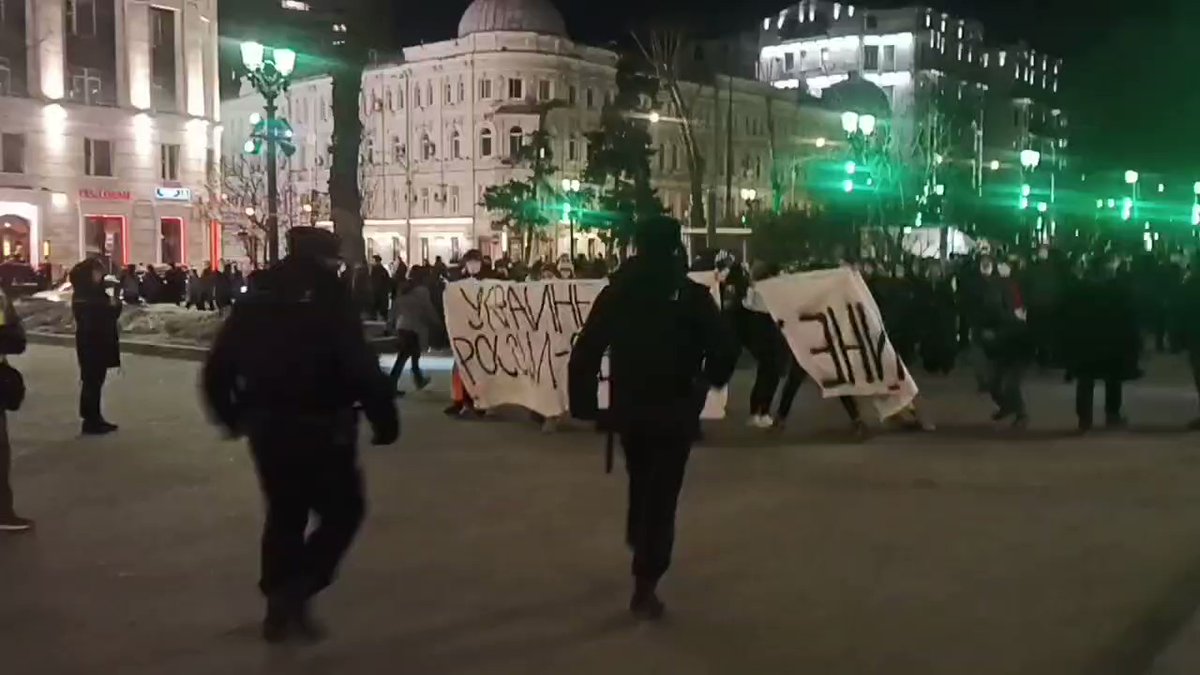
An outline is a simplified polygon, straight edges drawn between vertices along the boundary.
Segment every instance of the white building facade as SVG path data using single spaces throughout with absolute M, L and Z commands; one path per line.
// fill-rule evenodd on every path
M 476 0 L 465 12 L 455 39 L 406 48 L 400 62 L 373 66 L 364 75 L 361 108 L 364 127 L 360 173 L 368 254 L 378 254 L 386 260 L 451 260 L 472 247 L 497 255 L 507 248 L 504 233 L 493 231 L 494 215 L 480 205 L 485 190 L 526 172 L 510 159 L 538 128 L 548 130 L 558 171 L 554 178 L 582 178 L 588 155 L 586 134 L 599 128 L 602 108 L 615 95 L 616 53 L 571 42 L 561 17 L 548 0 Z M 738 196 L 742 188 L 754 188 L 762 203 L 771 203 L 770 157 L 815 146 L 798 141 L 818 123 L 837 125 L 835 120 L 795 104 L 791 95 L 758 82 L 720 78 L 713 85 L 687 85 L 708 169 L 705 178 L 706 208 L 720 219 L 727 213 L 739 214 L 748 207 Z M 280 104 L 280 114 L 290 121 L 298 151 L 285 164 L 280 181 L 289 185 L 280 207 L 281 219 L 290 223 L 326 222 L 332 124 L 330 79 L 323 77 L 295 82 Z M 666 106 L 654 129 L 656 156 L 651 160 L 655 186 L 667 210 L 685 220 L 690 213 L 689 176 L 678 120 Z M 239 161 L 251 114 L 261 110 L 262 99 L 244 87 L 242 97 L 223 102 L 228 123 L 223 150 L 227 163 Z M 597 253 L 601 243 L 593 233 L 578 232 L 575 250 L 581 253 Z M 569 250 L 569 230 L 564 223 L 553 246 L 561 252 Z M 734 177 L 725 180 L 726 147 L 734 149 Z M 789 183 L 788 198 L 798 202 L 804 197 Z M 732 125 L 726 103 L 733 96 Z
M 207 172 L 219 147 L 216 0 L 7 0 L 0 2 L 0 195 L 0 246 L 4 255 L 66 267 L 87 256 L 102 256 L 114 265 L 137 263 L 201 263 L 220 256 L 219 225 L 209 223 L 195 203 L 206 194 Z

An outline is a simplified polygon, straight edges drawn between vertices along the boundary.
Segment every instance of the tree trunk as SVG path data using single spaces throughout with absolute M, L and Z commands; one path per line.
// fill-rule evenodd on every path
M 332 167 L 329 182 L 329 192 L 334 231 L 341 239 L 342 256 L 349 268 L 365 264 L 365 246 L 363 235 L 362 199 L 359 187 L 359 159 L 362 131 L 359 104 L 365 55 L 347 49 L 343 56 L 345 60 L 332 73 L 333 150 Z
M 677 110 L 680 114 L 683 139 L 687 155 L 690 183 L 691 203 L 692 207 L 691 211 L 690 224 L 693 229 L 705 229 L 709 245 L 713 244 L 716 238 L 715 221 L 706 224 L 704 203 L 703 184 L 705 165 L 703 156 L 696 140 L 689 109 L 684 102 L 677 81 L 666 82 L 666 88 Z

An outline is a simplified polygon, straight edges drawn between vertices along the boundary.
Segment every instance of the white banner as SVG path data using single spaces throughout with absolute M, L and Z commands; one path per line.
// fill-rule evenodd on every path
M 557 280 L 522 282 L 464 280 L 448 285 L 444 298 L 447 331 L 463 384 L 481 409 L 508 404 L 521 406 L 548 417 L 567 414 L 569 407 L 567 379 L 570 350 L 606 280 Z M 725 391 L 710 394 L 702 418 L 711 419 L 724 417 Z M 602 408 L 607 406 L 607 385 L 602 379 L 599 401 Z
M 851 396 L 871 398 L 882 418 L 898 413 L 911 403 L 918 392 L 916 384 L 888 338 L 877 306 L 867 286 L 858 272 L 847 267 L 820 271 L 787 275 L 758 282 L 755 287 L 772 316 L 780 324 L 790 349 L 804 369 L 820 386 L 824 397 Z

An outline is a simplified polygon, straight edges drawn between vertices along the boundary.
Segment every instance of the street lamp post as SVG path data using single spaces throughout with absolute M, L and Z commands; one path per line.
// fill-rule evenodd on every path
M 295 65 L 296 53 L 289 49 L 268 49 L 261 44 L 254 42 L 241 43 L 241 55 L 243 63 L 247 70 L 247 78 L 254 89 L 265 99 L 265 131 L 262 139 L 266 144 L 267 198 L 267 216 L 266 220 L 267 242 L 267 264 L 275 264 L 279 258 L 278 223 L 277 150 L 276 98 L 287 91 L 291 74 Z M 290 129 L 284 133 L 290 136 Z
M 1028 219 L 1027 210 L 1029 206 L 1032 193 L 1031 187 L 1029 181 L 1029 175 L 1040 165 L 1041 155 L 1039 151 L 1031 149 L 1024 149 L 1019 154 L 1019 158 L 1022 169 L 1021 175 L 1022 179 L 1020 207 L 1021 208 L 1022 224 L 1025 230 L 1028 231 Z
M 562 188 L 566 198 L 566 207 L 568 219 L 569 231 L 569 249 L 571 260 L 574 261 L 576 256 L 576 241 L 575 236 L 576 208 L 574 201 L 581 189 L 581 182 L 577 179 L 573 179 L 563 178 L 561 184 Z

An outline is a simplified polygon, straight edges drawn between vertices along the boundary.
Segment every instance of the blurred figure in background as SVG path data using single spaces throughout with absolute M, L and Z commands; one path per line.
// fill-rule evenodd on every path
M 68 275 L 73 288 L 72 307 L 76 330 L 76 350 L 81 379 L 79 409 L 83 435 L 103 435 L 117 430 L 118 426 L 105 420 L 102 414 L 102 392 L 108 369 L 120 367 L 120 353 L 118 320 L 121 313 L 121 303 L 115 287 L 106 287 L 104 280 L 104 269 L 100 261 L 91 258 L 78 263 Z
M 389 324 L 395 331 L 397 353 L 395 362 L 390 372 L 391 389 L 398 394 L 397 386 L 407 361 L 411 359 L 414 384 L 418 390 L 426 388 L 429 381 L 420 368 L 420 356 L 429 347 L 431 334 L 438 329 L 440 319 L 432 303 L 425 281 L 427 267 L 413 267 L 409 279 L 402 281 L 392 302 Z

